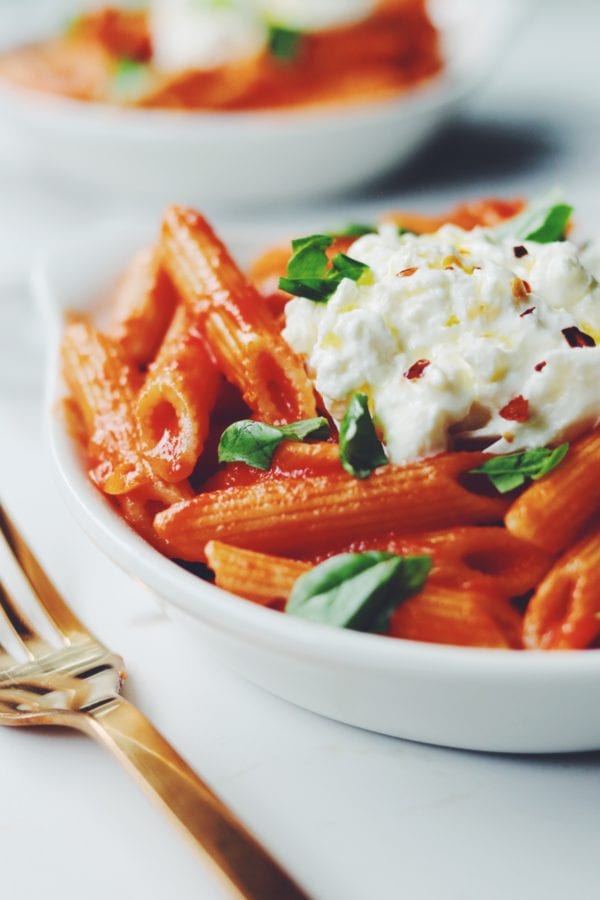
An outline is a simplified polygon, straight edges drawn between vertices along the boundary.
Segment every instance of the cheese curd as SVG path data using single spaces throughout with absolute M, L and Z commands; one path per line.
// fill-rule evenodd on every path
M 262 7 L 269 20 L 282 24 L 287 27 L 307 31 L 319 30 L 353 23 L 368 17 L 378 5 L 378 0 L 263 0 Z
M 571 242 L 541 244 L 498 237 L 493 231 L 479 228 L 469 232 L 448 224 L 432 235 L 399 235 L 392 225 L 357 240 L 347 253 L 372 268 L 371 283 L 342 282 L 326 305 L 295 297 L 287 305 L 284 338 L 303 357 L 330 414 L 340 424 L 353 392 L 365 392 L 390 461 L 402 463 L 436 454 L 466 439 L 481 439 L 494 454 L 544 446 L 575 437 L 600 419 L 600 347 L 572 346 L 567 342 L 600 340 L 600 286 Z
M 163 72 L 175 72 L 187 69 L 209 69 L 252 56 L 262 51 L 266 45 L 268 34 L 266 25 L 254 0 L 232 0 L 226 3 L 218 4 L 212 0 L 152 0 L 149 19 L 152 38 L 154 63 Z
M 189 68 L 210 69 L 261 53 L 267 44 L 270 23 L 303 31 L 314 31 L 352 23 L 368 17 L 377 5 L 377 0 L 152 0 L 150 7 L 150 26 L 152 37 L 154 60 L 158 68 L 166 72 L 180 71 Z

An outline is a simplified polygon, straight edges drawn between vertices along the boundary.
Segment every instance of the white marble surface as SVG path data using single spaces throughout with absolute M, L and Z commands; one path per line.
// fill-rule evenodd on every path
M 43 448 L 39 422 L 43 342 L 37 317 L 23 284 L 34 247 L 71 227 L 122 213 L 122 205 L 25 170 L 6 150 L 0 166 L 0 449 L 1 493 L 65 595 L 88 624 L 128 661 L 130 695 L 319 900 L 431 900 L 560 900 L 571 895 L 590 900 L 598 896 L 597 862 L 600 849 L 600 754 L 558 758 L 511 758 L 477 755 L 415 745 L 346 728 L 285 704 L 225 671 L 205 647 L 162 616 L 151 597 L 103 558 L 78 530 L 57 497 Z M 600 10 L 596 2 L 540 2 L 535 22 L 507 53 L 505 65 L 459 123 L 409 171 L 353 200 L 328 205 L 327 219 L 401 203 L 433 208 L 453 199 L 482 192 L 529 193 L 559 183 L 577 206 L 579 219 L 600 231 L 598 57 Z M 219 897 L 218 891 L 186 844 L 104 752 L 78 735 L 7 731 L 0 733 L 0 879 L 3 897 L 25 900 L 36 897 L 153 900 Z M 152 664 L 159 652 L 166 665 L 158 672 Z M 270 211 L 269 221 L 283 220 L 284 212 Z M 299 215 L 319 217 L 319 210 L 302 210 Z

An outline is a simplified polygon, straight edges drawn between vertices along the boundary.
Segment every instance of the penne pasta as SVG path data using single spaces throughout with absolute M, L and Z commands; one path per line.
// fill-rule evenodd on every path
M 169 556 L 169 547 L 156 533 L 153 526 L 154 517 L 159 511 L 167 508 L 173 504 L 189 498 L 193 495 L 190 486 L 186 481 L 176 485 L 169 485 L 159 482 L 153 482 L 136 489 L 127 494 L 116 497 L 115 500 L 126 522 L 142 537 L 163 554 Z
M 367 538 L 383 535 L 391 531 L 410 533 L 420 530 L 474 523 L 488 524 L 499 520 L 506 507 L 505 499 L 478 495 L 460 484 L 460 475 L 480 465 L 486 456 L 479 453 L 456 453 L 442 455 L 422 463 L 401 467 L 383 467 L 364 482 L 348 476 L 325 476 L 303 479 L 273 480 L 244 487 L 202 494 L 157 516 L 155 524 L 158 534 L 168 542 L 177 556 L 190 561 L 204 561 L 204 547 L 209 540 L 216 539 L 244 548 L 300 557 L 320 552 L 332 542 L 350 542 L 358 532 Z
M 134 413 L 135 375 L 118 345 L 83 322 L 76 322 L 67 326 L 62 346 L 62 359 L 64 376 L 73 397 L 80 411 L 88 438 L 87 449 L 91 478 L 104 493 L 116 495 L 126 493 L 151 481 L 151 470 L 141 454 L 138 428 Z
M 114 300 L 115 306 L 110 334 L 121 346 L 125 354 L 138 364 L 145 365 L 152 360 L 164 336 L 174 311 L 177 300 L 176 294 L 171 282 L 162 267 L 158 248 L 147 248 L 136 254 L 118 286 Z
M 600 509 L 600 430 L 599 428 L 573 445 L 564 461 L 551 474 L 534 484 L 513 503 L 506 516 L 506 527 L 513 535 L 530 542 L 553 554 L 557 554 L 569 547 Z
M 399 606 L 392 615 L 389 633 L 392 637 L 451 645 L 505 649 L 518 649 L 520 645 L 521 616 L 500 593 L 489 593 L 488 587 L 474 586 L 467 588 L 429 583 L 422 592 L 408 599 Z
M 512 201 L 500 200 L 491 198 L 458 205 L 446 214 L 441 216 L 430 216 L 417 213 L 403 212 L 392 213 L 386 216 L 385 220 L 418 234 L 435 232 L 446 223 L 454 224 L 466 230 L 472 229 L 478 226 L 485 227 L 491 227 L 515 216 L 525 207 L 523 201 L 517 199 Z
M 193 321 L 204 334 L 223 374 L 240 389 L 249 408 L 263 421 L 274 424 L 314 417 L 316 410 L 313 389 L 300 361 L 281 338 L 276 323 L 256 291 L 244 277 L 224 247 L 201 215 L 190 209 L 172 207 L 165 216 L 162 233 L 162 247 L 164 263 L 189 311 Z
M 339 548 L 337 552 L 363 552 L 369 550 L 384 550 L 402 555 L 430 555 L 434 561 L 430 579 L 458 586 L 475 581 L 492 592 L 499 592 L 505 596 L 517 597 L 525 594 L 541 581 L 551 565 L 551 558 L 542 550 L 515 537 L 501 527 L 465 526 L 442 531 L 403 535 L 389 535 L 378 539 L 355 541 L 349 546 Z
M 151 365 L 137 400 L 136 410 L 140 426 L 142 445 L 146 457 L 156 475 L 168 482 L 177 482 L 190 476 L 203 449 L 209 430 L 211 413 L 218 393 L 220 377 L 200 335 L 191 325 L 186 309 L 182 305 L 176 311 L 167 334 L 156 359 Z
M 241 549 L 218 541 L 210 541 L 205 548 L 205 553 L 208 564 L 215 574 L 215 581 L 218 586 L 262 605 L 269 605 L 275 600 L 286 600 L 298 578 L 311 568 L 311 564 Z
M 523 625 L 523 634 L 525 646 L 530 649 L 558 650 L 563 649 L 582 649 L 587 647 L 600 635 L 600 527 L 596 526 L 559 559 L 542 582 L 527 607 Z

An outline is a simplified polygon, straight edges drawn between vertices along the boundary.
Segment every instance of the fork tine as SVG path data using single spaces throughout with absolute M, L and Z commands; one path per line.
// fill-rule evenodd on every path
M 0 530 L 10 550 L 38 599 L 48 619 L 67 644 L 90 640 L 92 636 L 67 606 L 1 504 L 0 502 Z M 7 607 L 2 603 L 9 619 L 11 614 L 7 612 Z
M 18 608 L 12 596 L 0 581 L 0 609 L 3 614 L 5 625 L 30 659 L 44 655 L 51 651 L 50 647 L 34 630 L 30 622 Z M 8 656 L 8 652 L 4 649 L 4 655 Z

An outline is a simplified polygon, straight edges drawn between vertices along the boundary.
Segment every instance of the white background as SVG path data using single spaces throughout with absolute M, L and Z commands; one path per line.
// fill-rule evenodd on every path
M 163 616 L 150 595 L 103 558 L 70 520 L 53 485 L 39 426 L 43 337 L 23 280 L 34 248 L 63 230 L 131 210 L 133 205 L 95 196 L 28 170 L 5 154 L 0 175 L 0 493 L 70 602 L 102 639 L 125 656 L 130 674 L 129 695 L 319 900 L 377 900 L 387 898 L 462 900 L 590 900 L 597 897 L 600 842 L 600 754 L 554 758 L 506 758 L 435 749 L 353 730 L 295 708 L 256 689 L 224 670 L 206 647 Z M 540 3 L 528 30 L 513 41 L 500 70 L 460 123 L 456 123 L 409 169 L 351 201 L 329 203 L 323 213 L 328 221 L 395 206 L 444 207 L 448 201 L 482 193 L 530 194 L 559 184 L 576 207 L 579 223 L 600 232 L 600 53 L 600 3 Z M 209 898 L 219 896 L 191 850 L 108 756 L 85 739 L 67 734 L 7 731 L 0 732 L 0 881 L 3 897 L 24 900 L 37 897 L 136 900 Z M 319 209 L 298 212 L 319 222 Z M 284 212 L 270 211 L 269 222 L 283 220 Z

